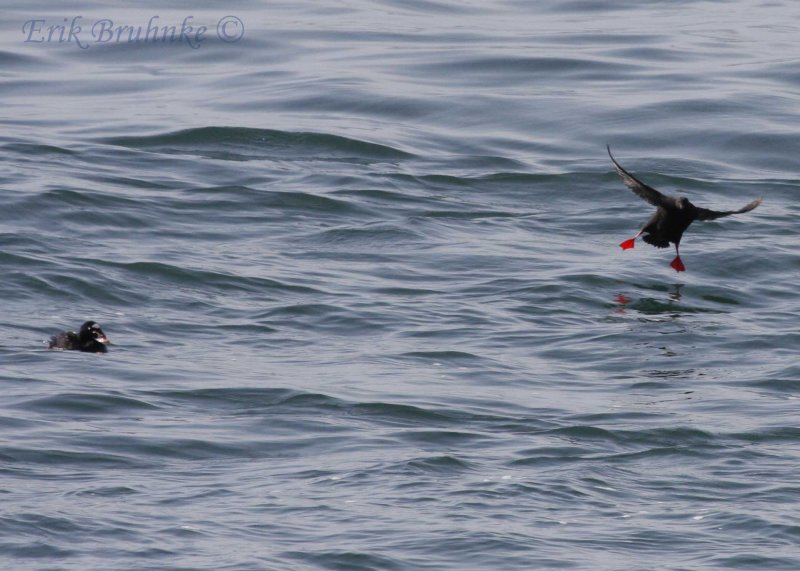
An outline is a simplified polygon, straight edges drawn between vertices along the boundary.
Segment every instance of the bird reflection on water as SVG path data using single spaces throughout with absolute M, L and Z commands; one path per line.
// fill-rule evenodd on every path
M 676 307 L 680 302 L 682 298 L 681 290 L 685 284 L 673 284 L 667 292 L 668 300 L 662 301 L 647 297 L 635 299 L 621 292 L 614 297 L 613 302 L 615 307 L 614 312 L 618 314 L 624 314 L 627 309 L 632 309 L 642 313 L 653 314 L 658 314 L 665 313 L 677 315 L 687 310 L 683 308 Z

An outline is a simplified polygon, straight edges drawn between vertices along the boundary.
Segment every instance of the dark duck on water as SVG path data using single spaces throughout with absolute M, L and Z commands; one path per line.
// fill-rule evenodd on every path
M 93 321 L 87 321 L 81 327 L 77 334 L 73 331 L 63 332 L 51 337 L 48 348 L 55 349 L 76 350 L 85 352 L 104 353 L 107 351 L 106 344 L 110 343 L 108 338 L 97 323 Z
M 626 186 L 643 199 L 658 209 L 655 213 L 636 235 L 620 244 L 623 250 L 633 248 L 635 240 L 644 233 L 643 241 L 659 248 L 667 248 L 671 242 L 675 245 L 676 256 L 670 265 L 678 272 L 685 271 L 685 267 L 679 255 L 679 244 L 683 234 L 693 221 L 698 220 L 704 221 L 746 212 L 753 210 L 763 202 L 761 198 L 754 200 L 739 210 L 731 211 L 715 211 L 695 206 L 686 197 L 673 197 L 667 196 L 640 181 L 624 169 L 614 158 L 611 154 L 610 147 L 607 146 L 608 153 L 617 171 Z

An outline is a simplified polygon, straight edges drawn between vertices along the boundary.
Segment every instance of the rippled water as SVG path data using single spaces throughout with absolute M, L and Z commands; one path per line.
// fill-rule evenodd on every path
M 177 570 L 334 569 L 800 569 L 798 363 L 798 128 L 800 85 L 797 10 L 790 2 L 604 3 L 329 1 L 173 9 L 149 1 L 134 11 L 89 4 L 74 14 L 51 2 L 7 9 L 0 30 L 0 92 L 2 96 L 0 250 L 2 269 L 0 453 L 0 555 L 7 569 Z M 680 249 L 689 271 L 677 274 L 668 265 L 674 253 L 645 245 L 623 252 L 616 246 L 645 222 L 652 209 L 623 186 L 604 151 L 608 142 L 624 166 L 666 193 L 685 192 L 698 205 L 731 210 L 761 195 L 765 204 L 749 214 L 691 226 Z M 242 41 L 225 43 L 212 33 L 196 50 L 185 43 L 25 43 L 24 22 L 81 17 L 85 27 L 104 18 L 136 27 L 155 15 L 165 24 L 190 16 L 211 29 L 225 15 L 238 16 L 247 30 Z M 106 356 L 47 350 L 48 336 L 88 319 L 99 321 L 114 343 Z

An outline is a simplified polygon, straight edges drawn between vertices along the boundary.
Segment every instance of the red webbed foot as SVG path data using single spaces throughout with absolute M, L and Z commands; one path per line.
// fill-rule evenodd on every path
M 676 258 L 671 262 L 670 266 L 678 272 L 680 272 L 685 271 L 685 267 L 680 257 L 676 255 Z
M 631 238 L 631 239 L 626 240 L 621 243 L 620 246 L 623 250 L 631 249 L 634 248 L 635 238 Z

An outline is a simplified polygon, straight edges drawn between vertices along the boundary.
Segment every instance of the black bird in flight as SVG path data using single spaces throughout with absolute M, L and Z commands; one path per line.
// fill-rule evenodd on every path
M 683 234 L 693 221 L 698 220 L 705 221 L 753 210 L 763 201 L 760 197 L 737 211 L 715 211 L 695 206 L 687 198 L 667 196 L 640 181 L 624 169 L 611 154 L 610 148 L 607 144 L 608 153 L 617 171 L 626 186 L 643 199 L 658 209 L 655 213 L 635 236 L 619 244 L 623 250 L 633 248 L 635 240 L 644 233 L 643 241 L 659 248 L 667 248 L 671 242 L 675 244 L 676 256 L 670 265 L 678 272 L 685 271 L 685 267 L 679 255 L 679 244 Z

